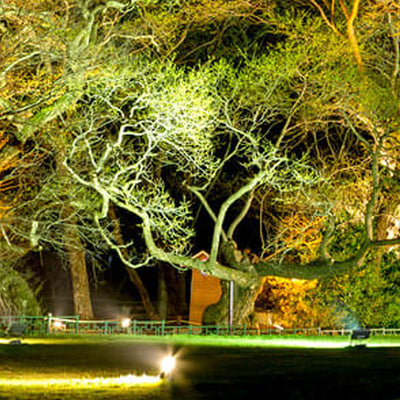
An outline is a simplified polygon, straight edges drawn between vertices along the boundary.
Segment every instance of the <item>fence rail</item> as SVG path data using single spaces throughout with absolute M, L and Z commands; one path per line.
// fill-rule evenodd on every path
M 183 334 L 186 335 L 234 335 L 238 336 L 253 335 L 278 335 L 282 336 L 287 335 L 310 336 L 350 336 L 354 329 L 295 328 L 289 329 L 270 327 L 257 329 L 242 325 L 207 325 L 201 326 L 189 324 L 177 324 L 176 321 L 148 321 L 124 319 L 120 320 L 108 320 L 90 321 L 82 320 L 77 316 L 49 316 L 12 316 L 0 317 L 0 335 L 7 335 L 11 327 L 16 324 L 23 325 L 26 336 L 43 336 L 51 334 L 86 334 L 109 335 L 120 334 L 143 335 L 154 335 L 158 336 Z M 369 330 L 371 335 L 400 335 L 400 329 L 384 328 L 373 328 Z

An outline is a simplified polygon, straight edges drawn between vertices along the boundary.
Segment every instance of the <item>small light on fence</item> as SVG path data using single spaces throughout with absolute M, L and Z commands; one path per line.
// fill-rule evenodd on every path
M 64 328 L 64 324 L 60 321 L 56 320 L 53 323 L 53 327 L 56 329 L 62 329 Z
M 122 320 L 121 325 L 124 328 L 128 328 L 130 326 L 131 322 L 132 321 L 128 318 L 126 318 Z
M 175 357 L 169 355 L 165 357 L 164 357 L 161 362 L 161 377 L 163 377 L 170 376 L 172 372 L 175 367 Z
M 277 329 L 281 331 L 285 330 L 284 329 L 283 327 L 277 324 L 273 324 L 275 325 L 272 325 L 272 327 Z

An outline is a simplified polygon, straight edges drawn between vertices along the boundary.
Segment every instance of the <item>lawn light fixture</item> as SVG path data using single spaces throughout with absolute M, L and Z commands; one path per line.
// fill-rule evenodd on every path
M 121 322 L 122 329 L 123 328 L 129 328 L 129 327 L 131 323 L 131 319 L 128 318 L 124 318 Z
M 368 329 L 354 329 L 351 334 L 350 339 L 350 344 L 359 347 L 365 347 L 367 341 L 370 337 L 371 331 Z
M 171 376 L 172 372 L 175 367 L 176 361 L 174 356 L 170 355 L 166 356 L 161 360 L 161 368 L 160 377 L 163 378 L 168 378 Z

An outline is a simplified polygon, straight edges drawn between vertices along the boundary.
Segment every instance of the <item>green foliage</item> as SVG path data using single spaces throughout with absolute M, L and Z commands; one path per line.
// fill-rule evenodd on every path
M 360 97 L 362 100 L 362 111 L 370 118 L 374 121 L 376 125 L 388 129 L 399 129 L 398 120 L 399 100 L 393 94 L 390 85 L 390 81 L 384 79 L 382 75 L 371 72 L 360 82 Z
M 15 270 L 3 264 L 0 268 L 0 315 L 40 315 L 40 308 L 36 298 L 35 294 L 28 284 L 24 277 Z
M 344 211 L 341 214 L 345 214 L 346 218 L 340 219 L 338 222 L 339 227 L 335 230 L 336 234 L 331 243 L 330 249 L 332 256 L 336 259 L 344 259 L 348 258 L 358 250 L 362 243 L 364 232 L 363 226 L 360 222 L 356 224 L 349 223 L 349 214 Z
M 337 277 L 331 280 L 319 282 L 313 302 L 331 310 L 330 317 L 334 325 L 340 325 L 346 328 L 362 326 L 373 327 L 383 327 L 400 328 L 400 306 L 398 300 L 400 295 L 399 272 L 400 261 L 393 252 L 385 256 L 381 266 L 370 260 L 361 268 L 357 272 Z

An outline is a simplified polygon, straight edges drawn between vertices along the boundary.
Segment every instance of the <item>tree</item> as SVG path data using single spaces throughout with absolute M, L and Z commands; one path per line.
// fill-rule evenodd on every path
M 0 281 L 0 314 L 5 315 L 21 314 L 30 315 L 37 315 L 40 311 L 39 303 L 36 298 L 36 291 L 32 287 L 39 286 L 32 283 L 31 275 L 29 271 L 22 273 L 16 268 L 28 251 L 26 247 L 8 226 L 14 218 L 14 207 L 22 203 L 25 197 L 24 192 L 34 180 L 34 176 L 27 177 L 38 162 L 37 153 L 21 147 L 10 145 L 10 139 L 3 131 L 0 135 L 0 153 L 1 157 L 0 166 Z
M 390 187 L 397 181 L 398 168 L 390 172 L 383 161 L 397 152 L 398 139 L 398 100 L 394 88 L 398 87 L 398 46 L 394 16 L 385 12 L 369 19 L 364 8 L 362 15 L 365 26 L 357 31 L 357 46 L 362 46 L 363 72 L 349 55 L 347 43 L 318 13 L 305 12 L 301 7 L 288 8 L 280 2 L 276 7 L 268 2 L 217 2 L 221 7 L 210 8 L 208 2 L 182 2 L 185 14 L 171 1 L 156 9 L 157 2 L 76 4 L 71 12 L 71 28 L 64 42 L 51 52 L 64 74 L 49 105 L 31 103 L 29 117 L 14 111 L 22 120 L 15 134 L 20 141 L 47 135 L 53 140 L 60 127 L 66 132 L 64 166 L 76 183 L 73 189 L 82 194 L 82 209 L 93 221 L 106 244 L 116 251 L 128 269 L 150 264 L 156 260 L 182 268 L 195 268 L 223 279 L 237 282 L 235 320 L 240 323 L 250 313 L 265 276 L 312 279 L 352 271 L 375 249 L 399 244 L 399 240 L 376 237 L 375 214 L 384 201 L 381 195 L 382 181 Z M 280 206 L 282 217 L 294 205 L 312 221 L 324 218 L 323 234 L 315 258 L 300 260 L 295 248 L 279 251 L 279 228 L 263 221 L 260 225 L 269 229 L 261 260 L 250 260 L 242 249 L 239 232 L 241 223 L 254 213 L 254 203 L 261 204 L 266 192 L 275 212 Z M 208 227 L 210 258 L 205 264 L 189 256 L 197 226 L 195 218 L 199 205 L 208 213 L 211 223 Z M 110 204 L 132 215 L 132 224 L 141 226 L 142 235 L 123 245 L 113 233 L 109 218 Z M 361 171 L 367 174 L 363 181 L 363 193 L 355 207 L 358 220 L 339 226 L 344 189 Z M 343 231 L 352 232 L 352 225 L 359 225 L 358 244 L 351 254 L 331 253 Z M 203 54 L 204 37 L 200 33 L 209 29 L 218 20 L 220 24 L 213 42 L 216 46 L 211 59 Z M 30 48 L 25 41 L 18 50 L 17 64 L 12 63 L 5 68 L 7 73 L 26 60 L 36 60 Z M 208 312 L 209 321 L 226 321 L 226 285 L 221 303 Z M 247 39 L 245 48 L 228 41 L 228 22 Z M 390 37 L 371 35 L 373 24 L 379 24 L 381 32 L 392 32 Z M 197 64 L 183 53 L 191 44 L 196 51 Z M 250 31 L 250 26 L 263 26 L 262 39 Z M 354 28 L 354 18 L 349 15 L 346 32 Z M 354 16 L 359 16 L 359 8 L 353 2 Z M 384 50 L 376 51 L 376 42 L 381 43 Z M 178 68 L 176 60 L 187 64 Z M 84 226 L 93 226 L 86 220 Z
M 59 252 L 70 266 L 75 312 L 85 318 L 91 318 L 93 314 L 90 298 L 85 256 L 87 242 L 96 243 L 95 228 L 83 226 L 82 204 L 73 196 L 79 193 L 68 190 L 68 178 L 61 163 L 64 143 L 68 136 L 57 117 L 70 111 L 82 97 L 82 88 L 88 75 L 87 70 L 95 66 L 97 49 L 92 46 L 92 42 L 106 44 L 112 34 L 112 12 L 124 9 L 125 5 L 117 2 L 111 2 L 93 8 L 93 4 L 72 1 L 62 2 L 26 2 L 22 5 L 17 1 L 10 0 L 1 4 L 0 9 L 2 20 L 1 30 L 2 40 L 1 77 L 2 99 L 1 126 L 14 143 L 40 150 L 46 156 L 43 163 L 37 165 L 43 174 L 41 185 L 13 209 L 14 219 L 6 221 L 2 228 L 13 232 L 14 240 L 8 238 L 9 248 L 12 242 L 19 241 L 24 243 L 25 251 L 29 249 L 40 250 L 45 246 Z M 52 129 L 43 129 L 44 125 L 53 123 Z M 52 162 L 56 166 L 54 172 Z
M 267 186 L 281 193 L 304 190 L 306 186 L 318 183 L 317 173 L 303 162 L 284 156 L 266 140 L 258 135 L 257 127 L 274 113 L 279 98 L 273 91 L 259 120 L 251 118 L 246 131 L 235 126 L 233 96 L 223 98 L 229 91 L 223 84 L 230 78 L 236 82 L 249 78 L 249 71 L 244 70 L 243 75 L 235 74 L 231 68 L 222 63 L 183 75 L 181 70 L 169 65 L 148 67 L 145 79 L 138 74 L 134 78 L 137 86 L 131 89 L 120 90 L 117 103 L 100 85 L 92 96 L 90 115 L 102 115 L 101 126 L 118 126 L 106 138 L 96 125 L 96 119 L 84 120 L 87 124 L 73 142 L 66 166 L 77 182 L 96 191 L 101 197 L 101 209 L 94 217 L 108 244 L 117 251 L 128 266 L 135 268 L 148 263 L 151 257 L 180 267 L 196 268 L 227 281 L 234 280 L 239 287 L 237 294 L 242 300 L 236 312 L 236 320 L 249 314 L 255 296 L 260 289 L 262 277 L 268 275 L 296 278 L 313 279 L 348 271 L 360 265 L 370 250 L 379 246 L 399 244 L 399 239 L 376 241 L 374 237 L 372 223 L 379 187 L 379 161 L 386 136 L 380 137 L 376 147 L 369 146 L 373 176 L 372 195 L 365 214 L 365 232 L 359 248 L 345 260 L 334 260 L 327 251 L 334 232 L 327 228 L 320 246 L 318 259 L 302 264 L 284 261 L 260 261 L 253 266 L 244 255 L 236 249 L 233 237 L 237 223 L 246 213 L 240 213 L 225 233 L 223 227 L 232 204 L 258 187 Z M 103 225 L 111 202 L 131 213 L 140 221 L 145 242 L 150 258 L 136 263 L 125 259 L 118 246 L 109 236 Z M 194 193 L 208 211 L 214 223 L 210 251 L 210 260 L 204 263 L 185 255 L 189 237 L 190 211 L 187 192 Z M 201 193 L 233 158 L 240 159 L 246 174 L 221 205 L 216 215 Z M 169 192 L 163 179 L 172 169 L 174 178 L 180 186 L 181 194 Z M 219 159 L 214 148 L 227 137 L 231 138 L 232 150 Z M 276 64 L 270 59 L 263 64 L 271 73 Z M 275 89 L 278 85 L 276 79 L 264 83 Z M 356 130 L 349 120 L 349 130 Z M 360 137 L 360 143 L 368 143 Z M 252 301 L 244 301 L 245 296 Z M 161 168 L 161 174 L 155 173 Z
M 112 69 L 103 68 L 104 61 L 113 56 L 122 38 L 126 42 L 118 47 L 122 59 L 131 51 L 145 51 L 154 41 L 151 35 L 142 31 L 139 24 L 132 32 L 131 15 L 136 15 L 141 8 L 132 2 L 81 2 L 72 0 L 64 2 L 21 2 L 12 0 L 1 3 L 0 10 L 2 18 L 1 69 L 2 107 L 0 119 L 3 128 L 14 142 L 41 149 L 46 154 L 45 161 L 38 167 L 43 174 L 41 184 L 32 196 L 14 208 L 15 218 L 8 222 L 8 229 L 13 230 L 14 238 L 24 243 L 27 252 L 30 247 L 36 251 L 44 248 L 55 250 L 70 268 L 74 297 L 75 312 L 88 319 L 92 315 L 84 253 L 103 251 L 94 228 L 85 218 L 85 204 L 92 204 L 86 193 L 70 190 L 68 178 L 61 163 L 68 139 L 68 129 L 69 119 L 78 103 L 84 103 L 85 84 L 91 85 L 102 74 L 112 74 Z M 129 275 L 133 283 L 138 287 L 149 316 L 155 316 L 148 294 L 136 271 L 128 270 Z
M 11 249 L 19 249 L 20 253 L 24 254 L 31 251 L 53 250 L 67 262 L 70 270 L 74 296 L 75 311 L 85 318 L 92 317 L 86 270 L 85 253 L 82 241 L 94 236 L 95 230 L 82 226 L 83 214 L 79 213 L 83 211 L 77 205 L 82 194 L 72 190 L 67 190 L 69 177 L 62 174 L 58 168 L 51 173 L 47 169 L 49 160 L 54 161 L 50 152 L 43 154 L 43 148 L 34 149 L 30 152 L 35 155 L 35 159 L 29 159 L 25 154 L 25 167 L 23 158 L 19 159 L 17 164 L 9 171 L 11 176 L 16 177 L 20 173 L 24 173 L 25 183 L 19 180 L 8 196 L 17 198 L 10 210 L 1 220 L 3 233 L 7 241 L 9 252 L 5 256 L 6 260 L 12 257 Z M 71 198 L 74 194 L 75 208 L 71 206 Z M 80 297 L 86 295 L 86 300 Z M 78 270 L 83 268 L 83 272 Z

